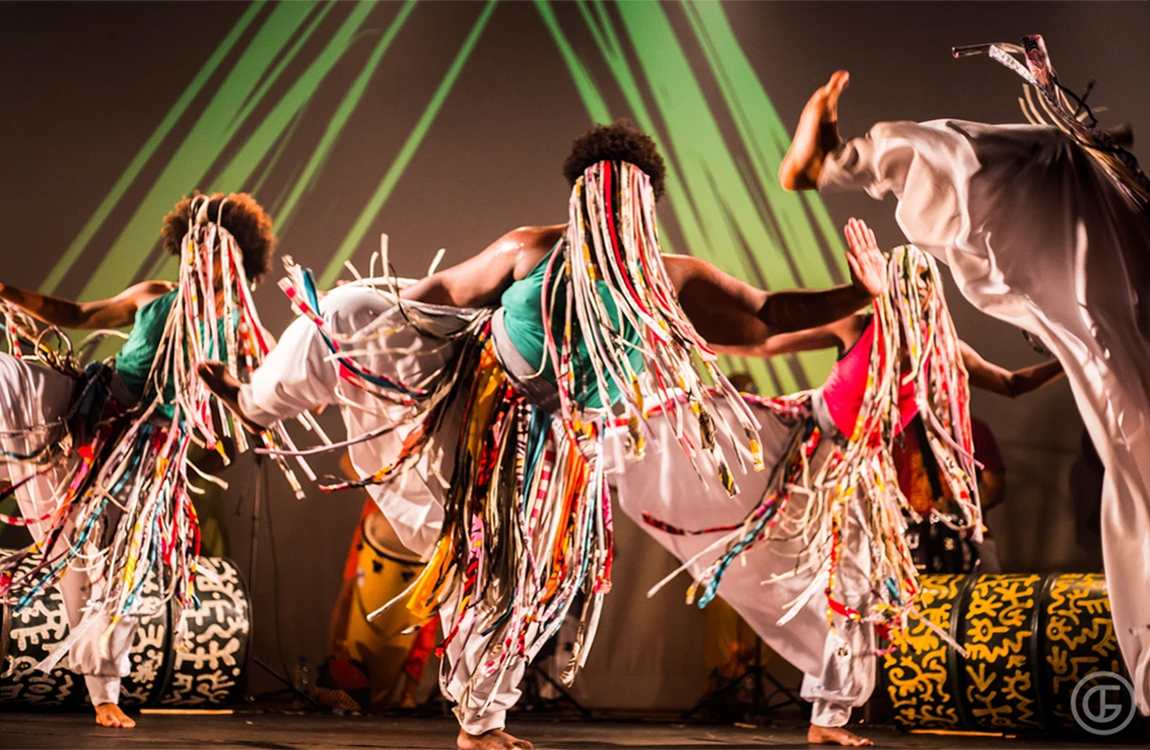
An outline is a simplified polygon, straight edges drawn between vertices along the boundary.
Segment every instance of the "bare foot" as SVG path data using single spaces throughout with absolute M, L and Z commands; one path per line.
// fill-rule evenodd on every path
M 873 741 L 854 734 L 843 727 L 822 727 L 811 723 L 808 732 L 808 744 L 825 744 L 845 746 L 873 746 Z
M 461 750 L 532 750 L 533 746 L 530 742 L 516 738 L 501 729 L 490 730 L 478 735 L 472 735 L 461 729 L 457 739 L 457 747 Z
M 839 97 L 849 83 L 850 74 L 846 71 L 837 71 L 832 75 L 827 84 L 816 90 L 804 108 L 791 145 L 780 166 L 779 181 L 786 190 L 816 189 L 826 156 L 840 144 L 837 123 L 837 106 Z
M 134 728 L 136 725 L 135 721 L 126 715 L 116 703 L 105 703 L 95 706 L 96 722 L 99 726 L 122 728 Z
M 209 390 L 233 412 L 243 423 L 250 430 L 256 433 L 262 432 L 265 427 L 254 422 L 244 414 L 240 408 L 238 400 L 241 383 L 228 373 L 224 363 L 212 361 L 198 363 L 196 369 L 197 373 Z

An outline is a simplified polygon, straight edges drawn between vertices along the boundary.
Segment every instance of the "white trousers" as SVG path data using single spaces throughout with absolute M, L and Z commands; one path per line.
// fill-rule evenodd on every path
M 812 723 L 829 728 L 847 724 L 852 708 L 865 704 L 874 689 L 876 659 L 874 626 L 835 615 L 833 630 L 827 619 L 827 597 L 817 593 L 785 627 L 778 624 L 792 602 L 824 568 L 820 564 L 793 575 L 805 558 L 802 539 L 790 538 L 761 543 L 738 559 L 725 572 L 718 592 L 771 648 L 805 674 L 800 695 L 813 704 Z M 762 408 L 752 407 L 758 420 L 767 471 L 751 472 L 749 453 L 719 435 L 741 493 L 729 498 L 708 469 L 709 457 L 699 456 L 700 469 L 709 484 L 703 485 L 675 442 L 672 423 L 660 415 L 649 420 L 655 436 L 644 459 L 631 464 L 623 456 L 625 430 L 609 433 L 607 457 L 622 510 L 682 562 L 693 559 L 723 534 L 672 535 L 644 523 L 643 512 L 689 531 L 735 523 L 752 510 L 768 490 L 770 467 L 780 459 L 796 424 Z M 852 515 L 844 532 L 844 547 L 838 577 L 846 605 L 864 611 L 869 590 L 869 556 L 858 518 Z M 721 546 L 703 554 L 687 568 L 696 577 L 725 551 Z M 796 492 L 783 512 L 789 519 L 802 516 L 807 496 Z M 812 459 L 812 466 L 819 466 L 830 453 L 830 441 L 825 439 Z M 732 424 L 736 424 L 731 408 L 720 400 L 716 406 Z M 688 425 L 690 441 L 699 446 L 697 424 Z M 733 458 L 739 450 L 746 456 L 746 471 Z M 686 577 L 668 585 L 687 587 Z
M 89 601 L 100 597 L 106 584 L 101 566 L 76 561 L 63 575 L 59 583 L 71 632 L 83 626 L 83 633 L 70 649 L 68 656 L 72 670 L 83 675 L 93 704 L 118 703 L 121 679 L 130 673 L 130 651 L 139 621 L 137 616 L 124 616 L 112 631 L 108 659 L 100 656 L 99 642 L 111 621 L 105 613 L 85 619 L 85 609 Z M 0 448 L 9 453 L 30 454 L 60 436 L 63 429 L 61 421 L 69 409 L 74 383 L 72 379 L 51 369 L 0 353 Z M 38 518 L 56 508 L 61 483 L 66 477 L 68 467 L 58 466 L 39 476 L 34 476 L 40 466 L 12 461 L 0 463 L 0 468 L 13 484 L 32 477 L 16 494 L 21 513 L 26 518 Z M 46 524 L 35 523 L 28 527 L 34 539 L 40 541 L 47 531 Z M 90 543 L 83 552 L 94 553 L 97 547 Z
M 1150 499 L 1150 220 L 1133 210 L 1099 165 L 1058 129 L 1040 126 L 995 126 L 952 120 L 922 123 L 896 122 L 876 124 L 866 137 L 847 141 L 827 160 L 819 189 L 861 189 L 879 200 L 890 192 L 899 200 L 896 216 L 908 240 L 948 264 L 963 295 L 982 311 L 1037 334 L 1063 364 L 1083 420 L 1106 467 L 1102 506 L 1103 553 L 1116 634 L 1134 685 L 1140 711 L 1150 712 Z
M 315 325 L 301 316 L 292 322 L 260 368 L 242 388 L 239 400 L 242 411 L 258 423 L 268 424 L 293 417 L 320 405 L 339 405 L 349 439 L 409 417 L 410 408 L 390 404 L 339 378 L 338 365 L 330 360 L 331 351 Z M 414 386 L 428 385 L 435 372 L 455 354 L 455 346 L 432 336 L 425 336 L 406 324 L 397 306 L 369 288 L 349 285 L 335 289 L 323 298 L 320 306 L 326 326 L 338 336 L 351 336 L 382 319 L 386 336 L 357 345 L 356 362 L 372 371 Z M 440 682 L 444 695 L 457 704 L 455 711 L 462 729 L 474 734 L 506 726 L 506 711 L 517 702 L 524 666 L 510 667 L 495 689 L 470 688 L 472 675 L 480 668 L 485 639 L 457 637 L 447 646 Z M 426 476 L 426 462 L 397 479 L 394 485 L 367 488 L 405 546 L 426 560 L 433 551 L 443 524 L 442 490 L 436 478 Z M 360 476 L 368 476 L 397 456 L 407 431 L 399 430 L 350 447 L 351 462 Z M 403 303 L 429 317 L 422 321 L 423 328 L 444 334 L 462 328 L 473 311 L 407 302 Z M 455 602 L 448 602 L 440 611 L 446 630 L 451 628 Z M 473 615 L 464 620 L 461 631 L 472 627 Z

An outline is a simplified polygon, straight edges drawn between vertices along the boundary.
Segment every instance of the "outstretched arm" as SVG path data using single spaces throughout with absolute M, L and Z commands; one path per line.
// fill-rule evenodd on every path
M 846 255 L 851 271 L 852 283 L 821 290 L 797 290 L 768 293 L 725 274 L 705 261 L 687 256 L 665 256 L 666 267 L 682 307 L 702 337 L 726 353 L 745 356 L 762 356 L 780 352 L 769 349 L 768 340 L 779 335 L 807 329 L 815 329 L 848 316 L 867 305 L 886 290 L 886 259 L 878 248 L 873 235 L 863 222 L 852 219 L 846 227 L 849 250 Z M 789 342 L 776 342 L 807 348 L 822 348 L 836 344 L 829 337 L 815 333 L 798 337 Z
M 48 324 L 64 328 L 83 329 L 117 328 L 133 324 L 137 309 L 174 288 L 175 284 L 164 281 L 146 281 L 132 286 L 120 294 L 110 299 L 81 303 L 5 285 L 0 284 L 0 298 L 23 309 L 34 318 Z
M 960 342 L 963 360 L 969 375 L 971 385 L 1012 398 L 1028 393 L 1056 379 L 1063 374 L 1063 367 L 1057 359 L 1033 366 L 1011 371 L 987 361 L 965 342 Z
M 517 279 L 525 277 L 535 265 L 563 235 L 564 225 L 548 227 L 524 227 L 505 234 L 477 255 L 460 264 L 428 276 L 403 291 L 401 297 L 429 303 L 461 307 L 485 307 L 497 305 L 503 292 Z

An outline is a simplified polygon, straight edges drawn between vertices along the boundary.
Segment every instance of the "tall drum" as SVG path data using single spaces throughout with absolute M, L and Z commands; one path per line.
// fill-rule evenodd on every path
M 125 707 L 152 706 L 213 707 L 225 705 L 234 698 L 240 686 L 247 653 L 250 630 L 249 598 L 235 564 L 225 558 L 198 558 L 195 587 L 201 607 L 185 611 L 185 630 L 179 644 L 173 641 L 180 619 L 180 608 L 160 602 L 158 585 L 154 578 L 146 583 L 142 593 L 144 612 L 130 653 L 131 673 L 122 680 L 121 705 Z M 18 613 L 5 605 L 3 612 L 3 670 L 0 674 L 0 708 L 77 708 L 88 700 L 82 677 L 59 665 L 46 675 L 34 669 L 68 634 L 68 624 L 62 597 L 54 586 L 43 592 Z
M 932 575 L 921 578 L 920 612 L 948 633 L 966 652 L 965 658 L 921 622 L 914 624 L 905 647 L 880 659 L 880 678 L 893 707 L 895 722 L 904 728 L 968 730 L 1001 732 L 1074 730 L 1085 728 L 1075 718 L 1072 704 L 1075 688 L 1091 673 L 1111 672 L 1127 680 L 1113 628 L 1105 580 L 1101 574 L 1011 575 Z M 1121 700 L 1123 716 L 1132 710 L 1132 694 L 1118 689 L 1112 701 Z
M 369 623 L 367 615 L 403 592 L 422 571 L 425 564 L 400 544 L 382 513 L 372 513 L 364 519 L 356 582 L 348 623 L 346 639 L 350 656 L 366 665 L 371 684 L 371 707 L 378 709 L 394 704 L 404 663 L 414 644 L 416 633 L 405 633 L 420 622 L 400 602 Z

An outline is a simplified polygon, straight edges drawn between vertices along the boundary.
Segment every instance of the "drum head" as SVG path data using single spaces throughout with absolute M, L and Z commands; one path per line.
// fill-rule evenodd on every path
M 364 520 L 363 529 L 363 537 L 365 544 L 369 545 L 377 554 L 392 561 L 414 565 L 422 564 L 420 557 L 409 550 L 401 543 L 394 530 L 382 512 L 373 512 Z

